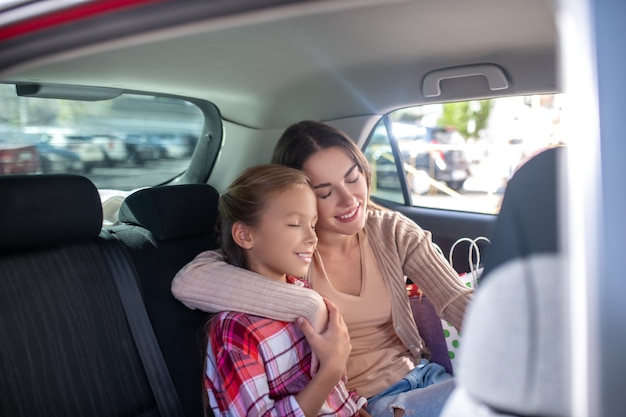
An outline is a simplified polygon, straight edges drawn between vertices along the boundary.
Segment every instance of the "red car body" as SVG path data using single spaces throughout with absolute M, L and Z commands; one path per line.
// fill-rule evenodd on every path
M 33 145 L 29 145 L 5 143 L 0 143 L 0 175 L 17 174 L 33 174 L 41 172 L 41 168 L 39 154 L 37 148 Z

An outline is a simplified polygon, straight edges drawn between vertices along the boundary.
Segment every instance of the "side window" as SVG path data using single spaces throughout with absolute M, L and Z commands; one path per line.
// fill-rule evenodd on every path
M 373 170 L 372 196 L 397 203 L 425 207 L 496 214 L 499 210 L 500 202 L 508 180 L 517 167 L 540 149 L 566 143 L 559 133 L 560 110 L 565 95 L 546 95 L 524 96 L 420 106 L 397 110 L 387 115 L 376 125 L 364 149 Z M 397 165 L 395 155 L 401 156 L 401 163 Z M 406 188 L 409 201 L 404 199 Z M 385 127 L 390 125 L 391 133 Z
M 372 174 L 371 195 L 396 203 L 404 204 L 404 198 L 400 178 L 397 167 L 396 159 L 393 153 L 391 139 L 385 125 L 382 119 L 376 126 L 372 133 L 364 152 L 372 168 Z

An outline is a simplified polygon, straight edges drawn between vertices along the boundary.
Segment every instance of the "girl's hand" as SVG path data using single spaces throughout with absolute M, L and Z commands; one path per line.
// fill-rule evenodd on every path
M 304 334 L 311 348 L 313 356 L 319 358 L 319 372 L 326 372 L 333 375 L 336 375 L 337 381 L 345 374 L 346 361 L 351 351 L 350 339 L 347 327 L 337 307 L 330 300 L 324 299 L 328 310 L 328 325 L 325 331 L 321 333 L 316 332 L 308 321 L 300 317 L 296 323 Z M 315 373 L 313 366 L 312 367 L 312 373 Z

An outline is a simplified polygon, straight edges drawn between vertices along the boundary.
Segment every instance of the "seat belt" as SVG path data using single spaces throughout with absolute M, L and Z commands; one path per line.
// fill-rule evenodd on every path
M 168 369 L 159 346 L 147 313 L 136 279 L 136 274 L 129 264 L 128 259 L 121 246 L 110 244 L 104 244 L 104 253 L 113 274 L 116 286 L 120 296 L 133 337 L 146 372 L 161 417 L 183 417 L 184 413 Z

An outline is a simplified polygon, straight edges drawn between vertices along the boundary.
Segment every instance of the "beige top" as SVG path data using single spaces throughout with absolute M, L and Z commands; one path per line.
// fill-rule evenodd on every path
M 308 278 L 315 290 L 335 303 L 341 312 L 349 331 L 352 349 L 347 365 L 347 372 L 350 377 L 347 383 L 348 389 L 354 389 L 363 396 L 369 397 L 397 382 L 415 366 L 412 354 L 396 335 L 392 321 L 390 292 L 385 283 L 375 257 L 365 233 L 358 233 L 362 276 L 360 293 L 356 295 L 347 294 L 335 289 L 324 268 L 322 257 L 316 253 L 315 262 Z
M 460 330 L 465 310 L 472 296 L 473 290 L 466 287 L 448 262 L 432 245 L 430 232 L 425 231 L 412 221 L 398 212 L 382 210 L 369 210 L 364 232 L 390 296 L 392 324 L 396 335 L 417 361 L 421 357 L 422 341 L 415 324 L 406 291 L 405 276 L 409 277 L 428 296 L 439 316 Z M 323 302 L 322 298 L 312 290 L 279 283 L 252 272 L 234 267 L 223 262 L 218 252 L 207 251 L 200 254 L 176 274 L 172 283 L 172 293 L 188 307 L 213 312 L 227 310 L 239 311 L 285 321 L 292 321 L 300 315 L 312 321 Z M 310 272 L 316 270 L 319 260 L 316 256 Z M 254 285 L 250 284 L 250 279 L 255 280 Z M 354 376 L 348 373 L 349 381 Z M 337 303 L 333 296 L 328 298 Z

